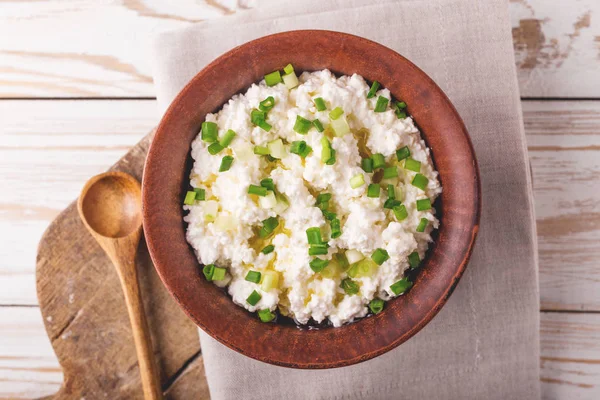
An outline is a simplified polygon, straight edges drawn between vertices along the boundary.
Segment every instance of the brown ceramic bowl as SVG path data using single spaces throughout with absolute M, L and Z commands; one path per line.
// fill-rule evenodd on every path
M 143 181 L 144 228 L 149 251 L 159 275 L 170 292 L 190 318 L 209 335 L 232 349 L 255 359 L 278 365 L 299 368 L 329 368 L 345 366 L 373 358 L 398 346 L 422 329 L 444 305 L 465 269 L 477 235 L 480 210 L 480 181 L 474 152 L 466 129 L 455 109 L 443 92 L 425 73 L 399 54 L 379 44 L 356 36 L 330 31 L 292 31 L 260 38 L 233 49 L 214 61 L 196 75 L 175 99 L 161 121 L 147 157 Z M 233 95 L 244 90 L 271 71 L 282 68 L 291 62 L 297 71 L 329 69 L 337 74 L 358 74 L 370 81 L 377 80 L 397 98 L 403 99 L 431 149 L 443 190 L 435 205 L 441 222 L 435 243 L 430 249 L 412 289 L 406 294 L 390 301 L 383 312 L 342 327 L 303 331 L 291 325 L 261 323 L 256 316 L 233 303 L 226 293 L 204 279 L 197 259 L 186 241 L 182 205 L 191 170 L 190 144 L 197 134 L 206 114 L 217 111 Z

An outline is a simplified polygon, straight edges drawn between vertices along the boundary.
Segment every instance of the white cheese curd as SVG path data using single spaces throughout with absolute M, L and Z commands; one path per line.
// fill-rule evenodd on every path
M 205 194 L 202 198 L 188 192 L 185 204 L 188 240 L 202 265 L 214 264 L 224 275 L 205 273 L 217 286 L 226 288 L 235 303 L 252 312 L 278 312 L 301 324 L 326 322 L 338 327 L 370 314 L 369 304 L 375 299 L 388 300 L 403 293 L 408 288 L 406 273 L 410 267 L 409 259 L 417 263 L 424 258 L 432 238 L 430 233 L 440 225 L 433 208 L 418 210 L 417 201 L 427 199 L 433 203 L 442 190 L 429 151 L 411 117 L 397 116 L 390 91 L 382 87 L 372 98 L 367 98 L 370 87 L 362 77 L 357 75 L 336 77 L 328 69 L 299 75 L 299 85 L 291 89 L 293 79 L 269 87 L 264 80 L 251 86 L 245 93 L 235 95 L 216 113 L 207 115 L 205 121 L 216 125 L 207 125 L 192 143 L 191 152 L 194 162 L 190 177 L 191 187 Z M 384 178 L 382 169 L 365 173 L 361 161 L 377 153 L 384 157 L 386 168 L 396 168 L 398 177 Z M 339 124 L 346 120 L 351 132 L 336 136 L 329 113 L 337 107 L 344 111 Z M 306 231 L 311 228 L 318 228 L 327 246 L 312 246 L 313 251 L 321 250 L 327 254 L 311 255 Z M 313 125 L 302 135 L 296 125 L 298 115 L 309 121 L 319 120 L 325 129 L 322 133 Z M 275 104 L 261 117 L 271 128 L 251 116 L 269 96 Z M 410 152 L 409 163 L 420 162 L 420 172 L 407 169 L 406 159 L 398 160 L 395 152 L 406 147 Z M 291 151 L 294 142 L 302 141 L 313 150 L 305 158 Z M 214 140 L 221 140 L 230 129 L 236 133 L 233 140 L 220 148 Z M 390 100 L 384 112 L 374 112 L 380 96 Z M 341 234 L 332 239 L 332 220 L 335 216 L 339 222 Z M 369 184 L 380 185 L 379 197 L 368 197 Z M 324 163 L 322 154 L 332 148 L 336 162 Z M 325 205 L 317 206 L 318 194 L 331 194 L 331 198 Z M 328 109 L 319 112 L 314 101 L 320 96 Z M 223 158 L 234 157 L 229 169 L 222 170 Z M 350 181 L 362 174 L 363 184 L 353 188 Z M 353 263 L 349 266 L 344 255 L 350 249 Z M 250 185 L 255 185 L 260 195 L 248 193 Z M 388 200 L 388 185 L 392 185 L 394 199 Z M 271 158 L 265 151 L 280 155 L 280 159 Z M 327 266 L 312 264 L 317 257 Z M 217 129 L 218 137 L 208 135 L 211 129 Z M 266 182 L 260 182 L 267 178 L 271 179 L 274 190 Z M 395 199 L 394 210 L 386 206 Z M 412 185 L 416 175 L 421 184 Z M 268 224 L 277 220 L 276 228 Z

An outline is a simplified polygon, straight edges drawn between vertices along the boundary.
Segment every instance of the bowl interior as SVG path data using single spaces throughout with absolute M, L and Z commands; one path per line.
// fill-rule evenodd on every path
M 173 102 L 160 123 L 147 158 L 143 181 L 144 230 L 150 254 L 161 278 L 168 289 L 191 319 L 211 336 L 231 348 L 253 358 L 274 364 L 299 368 L 330 368 L 353 364 L 380 355 L 405 341 L 422 328 L 442 307 L 463 273 L 473 246 L 478 227 L 480 201 L 479 178 L 475 156 L 465 127 L 453 106 L 441 90 L 427 75 L 406 59 L 386 47 L 359 37 L 331 31 L 293 31 L 268 36 L 242 45 L 221 56 L 194 77 Z M 431 151 L 444 190 L 435 205 L 441 221 L 435 244 L 431 247 L 412 288 L 408 293 L 389 302 L 382 313 L 339 328 L 304 330 L 286 324 L 265 324 L 242 308 L 234 304 L 226 293 L 204 279 L 193 251 L 186 241 L 182 204 L 188 185 L 191 165 L 190 144 L 199 131 L 205 115 L 216 111 L 234 94 L 242 91 L 271 71 L 279 69 L 291 62 L 298 71 L 328 69 L 339 75 L 359 74 L 369 81 L 378 80 L 395 98 L 405 100 Z

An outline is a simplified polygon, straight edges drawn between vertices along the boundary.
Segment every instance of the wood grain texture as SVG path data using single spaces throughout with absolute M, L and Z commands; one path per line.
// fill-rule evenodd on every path
M 215 18 L 229 13 L 245 2 L 233 0 L 182 0 L 175 2 L 164 2 L 156 0 L 128 0 L 120 2 L 100 2 L 92 0 L 63 1 L 59 0 L 34 1 L 4 0 L 0 7 L 0 97 L 79 97 L 154 96 L 151 74 L 149 39 L 156 32 L 178 28 L 206 19 Z M 516 58 L 522 95 L 534 97 L 596 97 L 600 90 L 600 3 L 595 0 L 511 0 L 512 24 Z

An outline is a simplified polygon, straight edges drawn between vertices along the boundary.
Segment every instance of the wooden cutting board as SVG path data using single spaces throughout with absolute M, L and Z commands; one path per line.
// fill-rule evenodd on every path
M 143 399 L 136 354 L 125 304 L 117 274 L 108 258 L 83 226 L 73 202 L 53 221 L 41 239 L 38 250 L 36 275 L 38 299 L 47 332 L 64 374 L 64 382 L 59 392 L 49 398 L 56 399 Z M 197 328 L 183 313 L 165 289 L 155 271 L 143 240 L 137 258 L 142 294 L 152 336 L 157 363 L 160 371 L 163 391 L 167 399 L 209 399 L 209 394 L 204 372 Z M 110 169 L 129 173 L 141 180 L 145 157 L 154 131 L 135 146 Z

